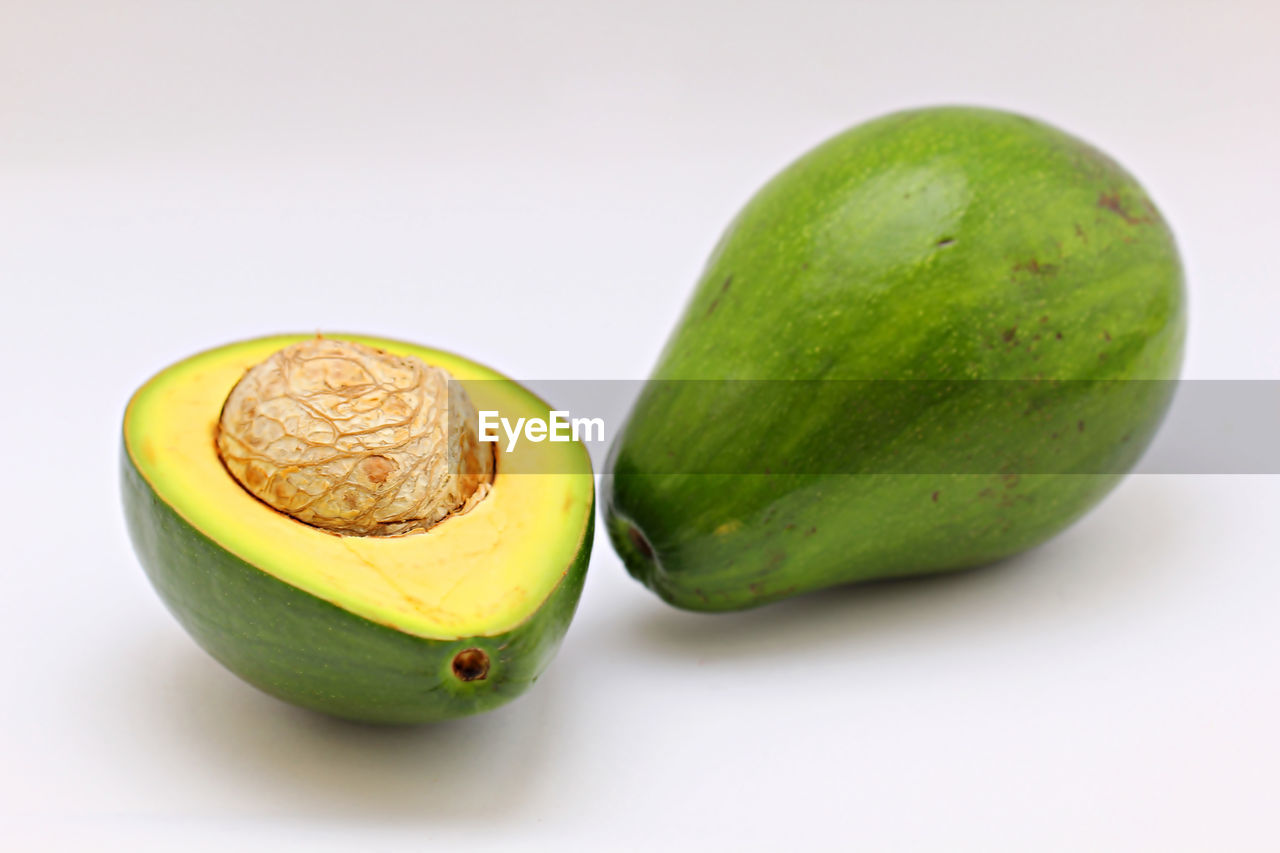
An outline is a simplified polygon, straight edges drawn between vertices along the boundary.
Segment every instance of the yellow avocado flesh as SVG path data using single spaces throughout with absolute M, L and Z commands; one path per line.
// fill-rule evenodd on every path
M 589 456 L 579 442 L 523 442 L 516 453 L 507 454 L 496 442 L 497 470 L 489 495 L 466 514 L 450 517 L 426 531 L 395 537 L 341 536 L 307 525 L 272 509 L 245 491 L 223 467 L 214 440 L 224 400 L 246 370 L 276 351 L 311 336 L 290 334 L 241 342 L 198 354 L 159 373 L 135 394 L 126 411 L 123 436 L 130 460 L 162 501 L 221 548 L 273 577 L 362 617 L 412 635 L 433 639 L 494 635 L 514 629 L 534 613 L 562 579 L 581 548 L 591 512 L 593 487 Z M 332 335 L 440 366 L 463 383 L 477 410 L 497 410 L 504 418 L 548 418 L 549 407 L 518 384 L 489 369 L 452 354 L 396 341 L 352 335 Z

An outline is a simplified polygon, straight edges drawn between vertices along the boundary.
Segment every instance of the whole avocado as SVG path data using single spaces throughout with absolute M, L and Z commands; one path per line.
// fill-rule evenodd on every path
M 1134 177 L 1105 154 L 1061 130 L 1020 115 L 983 108 L 939 107 L 895 113 L 856 127 L 809 151 L 768 183 L 741 211 L 717 245 L 693 296 L 610 453 L 605 479 L 607 529 L 629 572 L 675 606 L 710 611 L 746 608 L 831 585 L 974 567 L 1022 551 L 1061 531 L 1099 501 L 1136 462 L 1163 418 L 1179 368 L 1185 329 L 1183 274 L 1172 233 Z

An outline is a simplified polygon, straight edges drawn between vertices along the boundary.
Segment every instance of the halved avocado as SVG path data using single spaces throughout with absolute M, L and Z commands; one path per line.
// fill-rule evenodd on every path
M 344 718 L 393 724 L 439 720 L 491 709 L 522 693 L 549 664 L 573 616 L 585 576 L 593 535 L 594 485 L 588 453 L 578 442 L 527 444 L 511 455 L 495 444 L 496 470 L 489 494 L 469 511 L 411 535 L 383 537 L 336 535 L 277 512 L 244 490 L 223 465 L 214 441 L 220 413 L 230 391 L 251 366 L 308 335 L 287 335 L 239 342 L 193 356 L 159 373 L 134 394 L 124 417 L 123 496 L 128 526 L 139 558 L 165 604 L 205 650 L 244 680 L 286 701 Z M 478 409 L 497 410 L 505 417 L 548 417 L 549 406 L 513 381 L 457 355 L 391 340 L 343 335 L 336 336 L 442 367 L 462 384 Z

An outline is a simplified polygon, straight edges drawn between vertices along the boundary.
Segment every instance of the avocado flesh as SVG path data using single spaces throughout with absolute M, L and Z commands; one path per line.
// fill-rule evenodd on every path
M 164 370 L 135 394 L 125 415 L 122 475 L 126 517 L 140 559 L 165 603 L 206 650 L 248 681 L 288 701 L 348 718 L 386 722 L 415 722 L 456 716 L 493 707 L 522 692 L 548 664 L 575 610 L 590 552 L 594 495 L 589 458 L 580 443 L 537 443 L 509 456 L 498 450 L 497 472 L 490 494 L 467 514 L 450 517 L 424 533 L 378 538 L 334 535 L 280 514 L 244 491 L 221 464 L 214 443 L 215 426 L 227 394 L 247 368 L 304 335 L 260 338 L 205 352 Z M 396 341 L 345 335 L 339 336 L 441 366 L 465 384 L 477 406 L 515 416 L 546 417 L 550 407 L 502 375 L 454 355 Z
M 972 567 L 1023 551 L 1065 528 L 1104 496 L 1140 456 L 1167 408 L 1172 384 L 1104 381 L 1177 377 L 1185 326 L 1182 270 L 1171 233 L 1142 188 L 1119 165 L 1083 142 L 1037 121 L 994 110 L 952 107 L 900 112 L 854 128 L 811 151 L 769 182 L 738 215 L 715 249 L 695 292 L 611 451 L 606 473 L 606 520 L 611 540 L 631 573 L 672 604 L 695 610 L 739 609 L 838 584 Z M 944 381 L 944 399 L 922 400 L 919 385 L 863 380 Z M 787 385 L 797 380 L 853 380 L 843 385 Z M 781 380 L 773 382 L 677 382 L 668 380 Z

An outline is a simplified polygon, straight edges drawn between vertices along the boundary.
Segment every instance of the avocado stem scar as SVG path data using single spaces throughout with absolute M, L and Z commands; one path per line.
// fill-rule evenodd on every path
M 490 665 L 489 657 L 484 651 L 478 648 L 468 648 L 457 653 L 452 662 L 452 671 L 457 678 L 464 682 L 469 682 L 483 680 L 487 677 Z
M 640 530 L 633 524 L 628 524 L 627 531 L 627 535 L 631 542 L 636 548 L 647 560 L 654 560 L 654 552 L 652 546 Z

